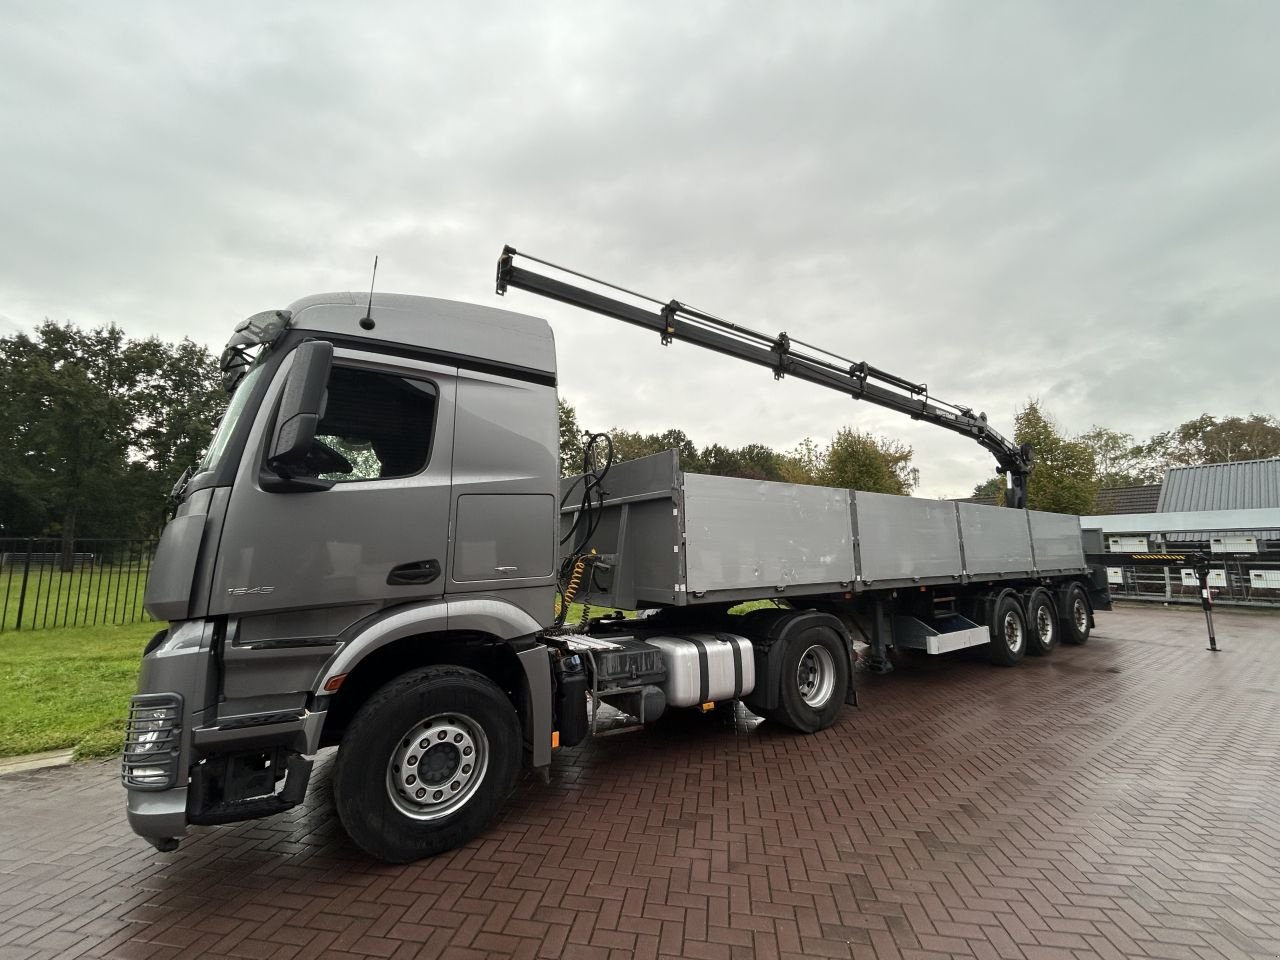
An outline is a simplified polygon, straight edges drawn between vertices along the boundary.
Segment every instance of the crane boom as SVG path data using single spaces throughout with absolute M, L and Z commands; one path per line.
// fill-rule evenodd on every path
M 498 262 L 496 292 L 502 296 L 510 286 L 658 332 L 664 345 L 678 339 L 773 370 L 776 379 L 788 375 L 859 398 L 971 438 L 995 456 L 999 472 L 1010 477 L 1005 503 L 1016 508 L 1026 507 L 1026 487 L 1033 460 L 1031 446 L 1014 444 L 988 425 L 986 414 L 930 397 L 926 384 L 915 383 L 862 362 L 854 362 L 789 336 L 784 332 L 772 337 L 730 322 L 672 299 L 666 303 L 564 268 L 505 246 Z M 515 265 L 517 256 L 650 303 L 658 309 L 644 307 Z

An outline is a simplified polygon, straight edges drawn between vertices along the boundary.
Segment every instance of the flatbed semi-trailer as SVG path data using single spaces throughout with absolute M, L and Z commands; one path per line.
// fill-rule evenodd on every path
M 189 828 L 273 815 L 302 802 L 317 750 L 339 744 L 332 777 L 337 815 L 358 845 L 383 860 L 407 861 L 457 846 L 485 828 L 524 765 L 547 774 L 553 750 L 583 742 L 602 703 L 648 723 L 670 709 L 708 709 L 740 701 L 765 718 L 805 733 L 829 727 L 852 696 L 855 635 L 870 641 L 869 668 L 887 670 L 893 646 L 943 652 L 971 645 L 1002 665 L 1088 637 L 1094 610 L 1107 606 L 1105 576 L 1087 566 L 1076 519 L 1035 512 L 685 473 L 674 452 L 616 465 L 592 443 L 581 477 L 560 481 L 555 348 L 545 320 L 477 305 L 409 296 L 331 294 L 256 315 L 238 326 L 221 358 L 231 400 L 205 459 L 179 482 L 146 588 L 145 607 L 168 625 L 147 644 L 129 720 L 122 771 L 131 826 L 160 849 L 173 849 Z M 907 384 L 864 365 L 846 379 L 788 353 L 779 366 L 928 419 L 938 417 L 989 448 L 1011 474 L 1010 499 L 1017 502 L 1030 466 L 1030 451 L 1004 441 L 970 410 L 938 404 L 911 383 L 902 401 L 864 392 L 875 381 Z M 566 623 L 570 600 L 636 609 L 639 614 Z

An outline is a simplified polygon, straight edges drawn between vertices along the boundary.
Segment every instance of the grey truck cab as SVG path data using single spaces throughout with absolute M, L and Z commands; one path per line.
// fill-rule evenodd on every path
M 316 750 L 347 739 L 335 772 L 336 807 L 356 841 L 391 860 L 430 852 L 383 824 L 431 827 L 433 850 L 464 840 L 489 818 L 519 769 L 525 744 L 534 764 L 547 765 L 551 747 L 549 660 L 537 634 L 551 623 L 555 586 L 559 472 L 555 353 L 551 328 L 541 319 L 475 305 L 408 295 L 317 295 L 242 322 L 221 358 L 231 401 L 204 460 L 175 492 L 180 504 L 163 534 L 144 598 L 149 614 L 169 624 L 146 647 L 138 694 L 132 702 L 123 772 L 130 824 L 161 849 L 172 849 L 190 824 L 218 824 L 275 813 L 302 801 Z M 413 693 L 387 688 L 396 679 Z

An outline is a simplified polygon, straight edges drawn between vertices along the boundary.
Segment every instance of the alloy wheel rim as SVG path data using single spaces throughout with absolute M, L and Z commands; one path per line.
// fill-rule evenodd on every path
M 431 716 L 413 725 L 401 737 L 388 761 L 385 785 L 389 798 L 400 812 L 415 820 L 433 820 L 448 816 L 464 806 L 474 795 L 483 781 L 489 760 L 489 749 L 486 735 L 477 721 L 463 714 L 444 713 Z
M 797 666 L 797 685 L 799 693 L 805 704 L 811 707 L 820 708 L 826 704 L 834 691 L 835 683 L 835 662 L 829 650 L 824 646 L 815 644 L 808 647 L 801 656 Z
M 1017 614 L 1012 611 L 1007 611 L 1003 621 L 1003 630 L 1005 642 L 1010 652 L 1015 653 L 1020 651 L 1024 643 L 1023 626 Z
M 1051 645 L 1054 637 L 1054 624 L 1052 612 L 1046 604 L 1041 604 L 1036 613 L 1036 624 L 1038 636 L 1042 646 L 1047 647 Z
M 1077 629 L 1082 635 L 1088 626 L 1088 617 L 1087 608 L 1083 600 L 1077 597 L 1073 604 L 1073 618 Z

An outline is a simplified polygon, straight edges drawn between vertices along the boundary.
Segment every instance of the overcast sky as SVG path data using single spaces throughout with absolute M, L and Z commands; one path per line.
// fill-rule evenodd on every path
M 1199 414 L 1280 413 L 1280 55 L 1280 4 L 1182 3 L 646 3 L 466 4 L 9 3 L 0 16 L 0 334 L 50 319 L 118 323 L 131 334 L 189 337 L 219 349 L 238 319 L 316 291 L 366 288 L 373 255 L 380 255 L 379 289 L 464 299 L 547 316 L 557 332 L 562 391 L 588 426 L 656 430 L 679 425 L 699 444 L 763 442 L 782 449 L 850 424 L 912 444 L 926 495 L 965 495 L 991 472 L 991 458 L 968 440 L 770 373 L 519 292 L 493 296 L 493 266 L 504 242 L 665 299 L 674 297 L 768 332 L 784 331 L 927 384 L 937 396 L 983 409 L 1007 433 L 1018 405 L 1033 395 L 1072 433 L 1098 423 L 1144 436 Z

